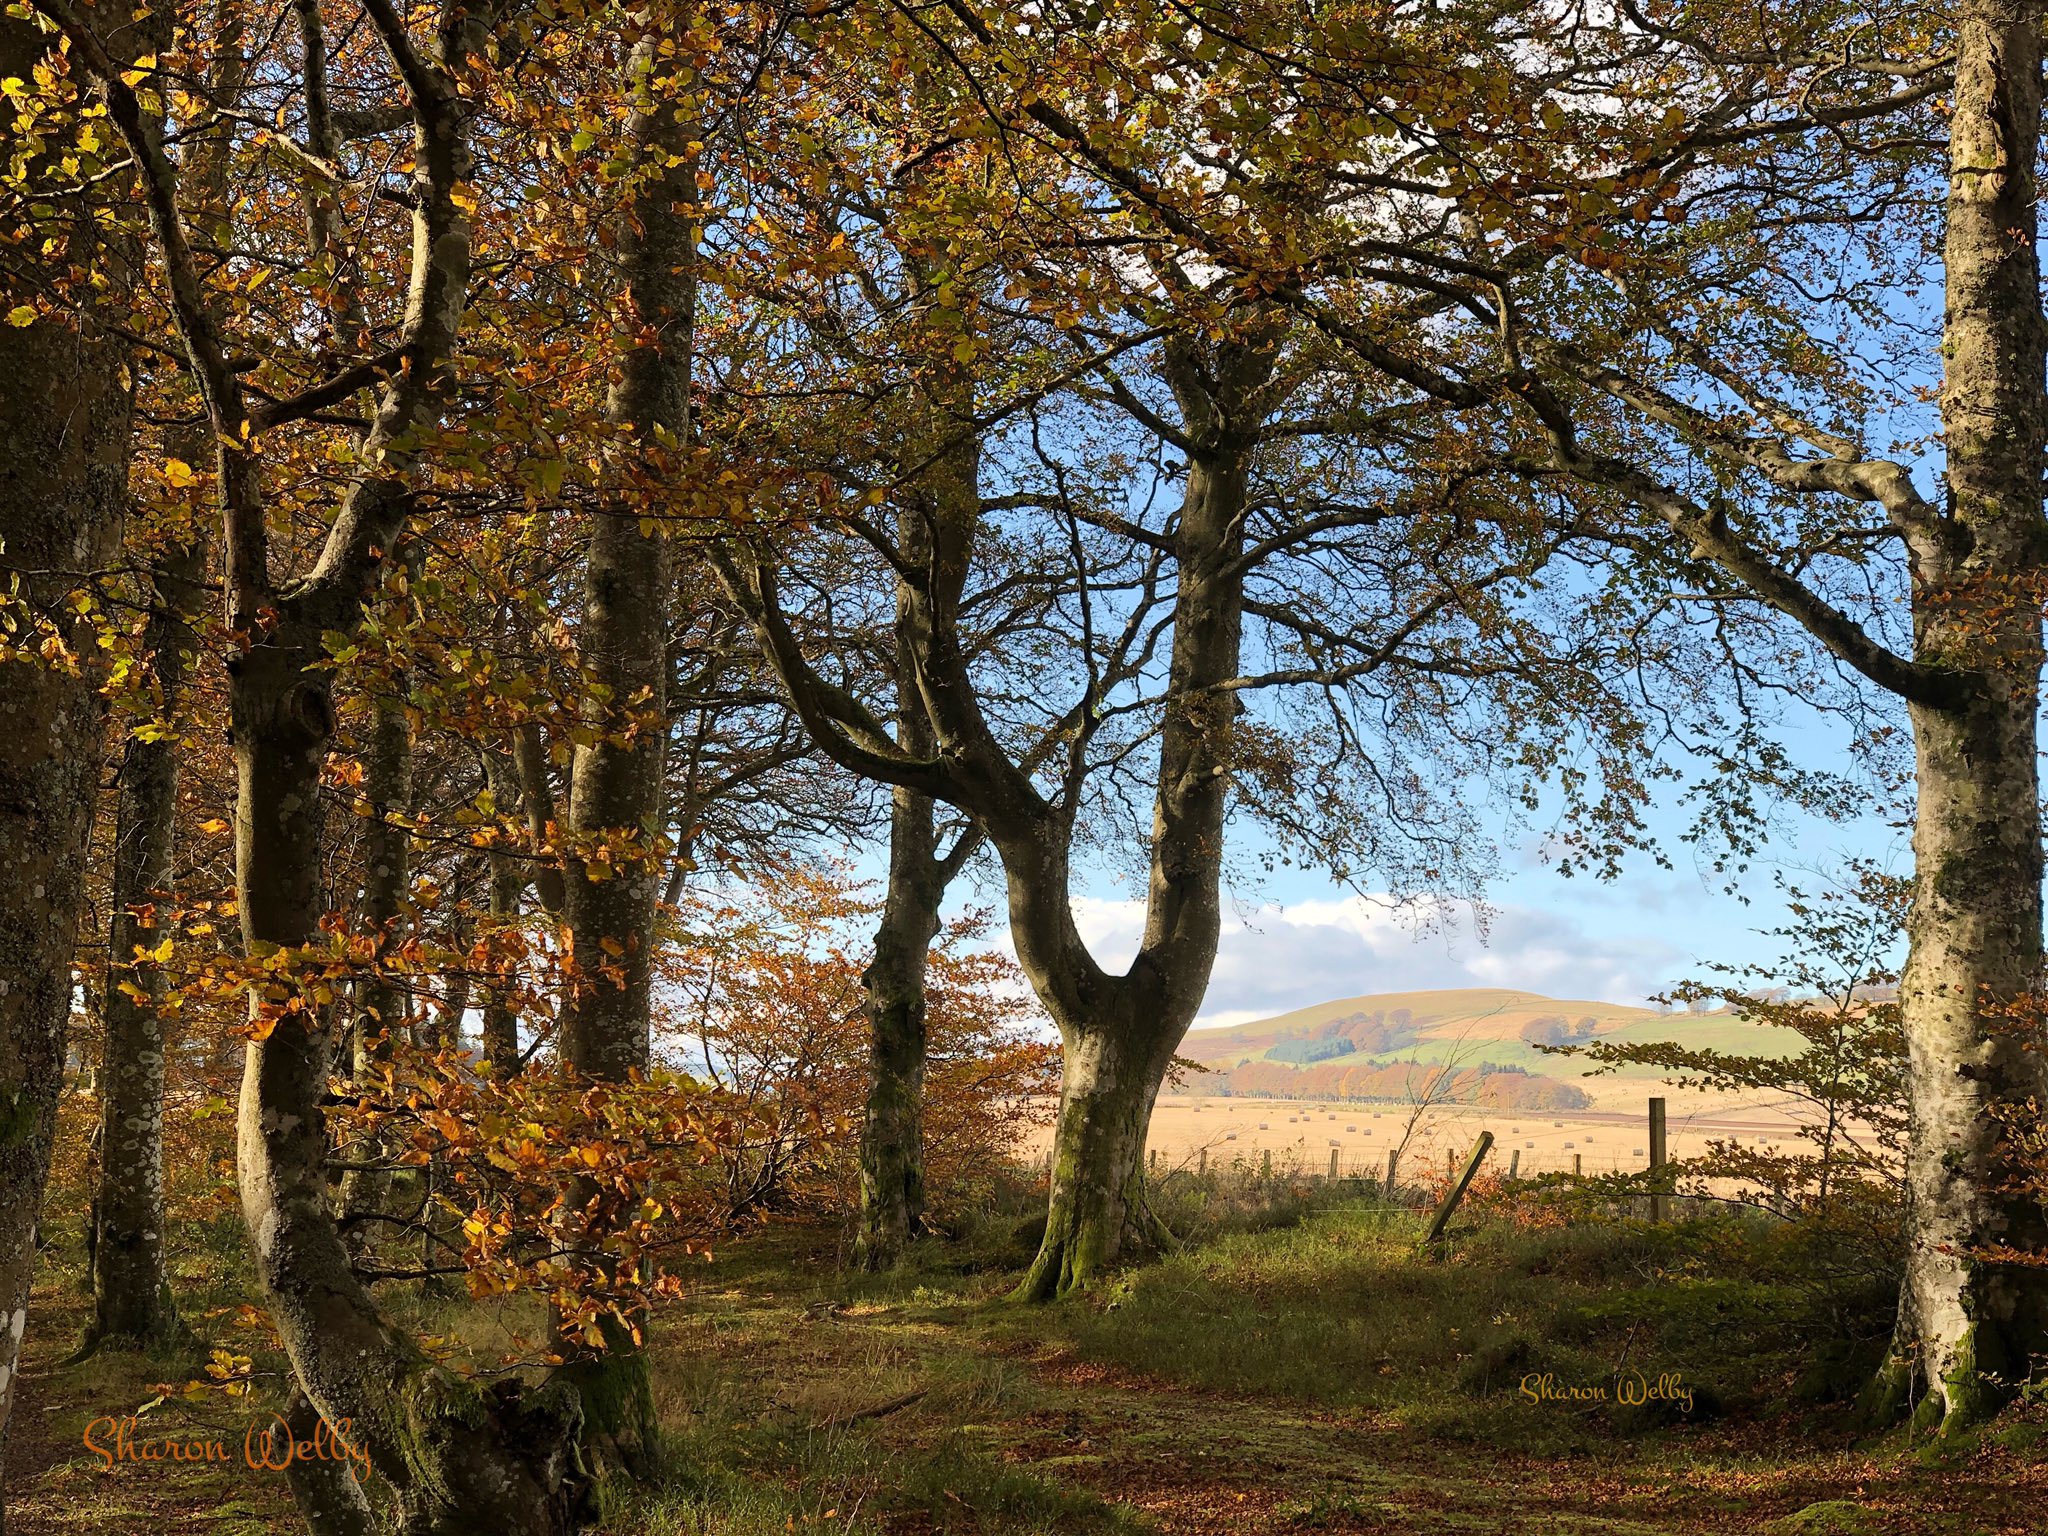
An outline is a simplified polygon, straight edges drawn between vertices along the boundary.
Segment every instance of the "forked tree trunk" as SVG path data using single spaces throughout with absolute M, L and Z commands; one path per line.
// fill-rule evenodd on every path
M 1069 1025 L 1062 1033 L 1065 1044 L 1060 1108 L 1055 1133 L 1046 1231 L 1037 1257 L 1015 1294 L 1022 1300 L 1046 1300 L 1086 1285 L 1132 1247 L 1154 1247 L 1163 1231 L 1145 1203 L 1144 1154 L 1155 1100 L 1182 1030 L 1145 1029 L 1132 1020 Z
M 873 956 L 863 975 L 863 1006 L 870 1037 L 870 1066 L 859 1155 L 861 1207 L 856 1257 L 862 1268 L 878 1272 L 898 1264 L 907 1245 L 924 1231 L 925 1184 L 922 1105 L 927 1042 L 925 985 L 930 946 L 939 929 L 939 905 L 946 883 L 937 858 L 933 803 L 930 797 L 899 786 L 893 793 L 890 861 L 884 909 L 876 931 Z
M 174 735 L 153 739 L 130 736 L 119 771 L 110 899 L 109 956 L 104 1004 L 105 1042 L 100 1074 L 100 1165 L 96 1196 L 92 1272 L 96 1308 L 86 1342 L 121 1340 L 144 1344 L 172 1337 L 179 1326 L 168 1278 L 164 1225 L 163 1120 L 165 1044 L 161 1006 L 166 981 L 158 963 L 136 956 L 161 940 L 161 928 L 141 926 L 137 911 L 152 903 L 169 901 L 172 888 L 179 743 Z M 145 631 L 164 722 L 174 728 L 182 700 L 188 652 L 196 643 L 188 618 L 204 601 L 205 544 L 201 539 L 161 559 L 154 574 L 154 610 Z
M 2048 1247 L 2048 1224 L 2037 1202 L 2008 1193 L 2002 1116 L 2048 1100 L 2040 1030 L 2043 864 L 2037 769 L 2038 692 L 2041 672 L 2042 464 L 2048 429 L 2034 171 L 2039 147 L 2042 6 L 2035 0 L 1971 0 L 1960 8 L 1950 151 L 1942 410 L 1952 516 L 1915 542 L 1915 658 L 1957 675 L 1961 697 L 1950 705 L 1913 705 L 1919 799 L 1914 839 L 1916 875 L 1900 1001 L 1909 1047 L 1908 1239 L 1900 1315 L 1892 1356 L 1872 1388 L 1870 1409 L 1887 1417 L 1918 1396 L 1917 1424 L 1966 1429 L 1997 1409 L 2048 1353 L 2048 1286 L 2040 1269 L 1994 1263 L 1986 1249 Z
M 1016 1295 L 1041 1301 L 1088 1284 L 1137 1237 L 1150 1242 L 1164 1232 L 1143 1199 L 1144 1152 L 1157 1093 L 1208 986 L 1220 936 L 1222 847 L 1238 699 L 1224 686 L 1239 674 L 1244 601 L 1243 550 L 1247 480 L 1260 411 L 1251 404 L 1272 374 L 1272 352 L 1250 344 L 1221 347 L 1201 367 L 1182 344 L 1167 348 L 1167 377 L 1182 405 L 1192 443 L 1177 539 L 1176 596 L 1168 698 L 1162 723 L 1145 932 L 1129 973 L 1105 978 L 1081 949 L 1068 907 L 1065 838 L 1055 853 L 1044 841 L 1010 838 L 1004 850 L 1020 961 L 1061 1030 L 1065 1054 L 1046 1231 L 1038 1255 Z
M 533 1393 L 510 1381 L 486 1391 L 428 1359 L 410 1335 L 388 1322 L 353 1273 L 327 1199 L 327 1135 L 322 1108 L 331 1051 L 330 1010 L 313 1004 L 300 973 L 325 974 L 327 955 L 315 942 L 323 909 L 321 766 L 334 728 L 324 637 L 358 624 L 382 557 L 406 522 L 412 431 L 433 407 L 460 325 L 471 272 L 462 112 L 450 66 L 488 42 L 481 20 L 457 8 L 447 16 L 429 56 L 421 55 L 388 9 L 371 15 L 409 88 L 414 126 L 413 264 L 406 299 L 407 364 L 384 382 L 362 450 L 366 472 L 351 485 L 314 565 L 281 591 L 271 573 L 260 442 L 188 238 L 175 165 L 161 149 L 162 123 L 88 27 L 64 14 L 54 18 L 108 100 L 110 118 L 145 182 L 151 227 L 173 297 L 173 312 L 214 433 L 225 534 L 228 623 L 243 643 L 229 664 L 230 714 L 237 768 L 236 883 L 245 958 L 275 974 L 269 984 L 250 988 L 253 1022 L 237 1115 L 238 1180 L 257 1278 L 300 1387 L 320 1414 L 364 1447 L 395 1495 L 395 1524 L 412 1536 L 492 1531 L 514 1536 L 557 1536 L 572 1529 L 579 1487 L 574 1451 L 581 1417 L 575 1393 L 552 1384 Z M 73 537 L 67 566 L 91 555 Z M 272 1000 L 279 992 L 310 1004 L 286 1009 Z M 26 419 L 48 421 L 47 398 Z M 22 371 L 0 370 L 10 389 Z

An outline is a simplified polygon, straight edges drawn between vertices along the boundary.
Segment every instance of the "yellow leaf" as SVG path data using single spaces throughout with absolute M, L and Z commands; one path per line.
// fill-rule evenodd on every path
M 163 468 L 163 475 L 167 483 L 175 487 L 183 487 L 192 483 L 196 477 L 192 467 L 180 459 L 172 458 L 167 460 Z
M 17 328 L 24 328 L 32 324 L 37 317 L 37 312 L 33 307 L 26 305 L 13 307 L 8 313 L 7 321 L 10 326 Z

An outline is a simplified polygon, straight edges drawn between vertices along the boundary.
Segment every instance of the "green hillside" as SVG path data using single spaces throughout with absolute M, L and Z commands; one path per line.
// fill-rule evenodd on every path
M 1193 1030 L 1184 1038 L 1181 1055 L 1224 1071 L 1254 1062 L 1305 1071 L 1416 1061 L 1511 1069 L 1568 1081 L 1582 1070 L 1569 1058 L 1546 1053 L 1523 1039 L 1524 1029 L 1559 1020 L 1578 1038 L 1615 1043 L 1674 1042 L 1697 1048 L 1762 1055 L 1789 1054 L 1802 1044 L 1794 1031 L 1751 1024 L 1729 1011 L 1706 1014 L 1671 1013 L 1595 1000 L 1558 998 L 1519 989 L 1472 988 L 1374 994 L 1334 1000 L 1228 1028 Z M 1657 1078 L 1653 1068 L 1625 1068 L 1617 1076 Z M 1371 1043 L 1356 1048 L 1353 1035 Z

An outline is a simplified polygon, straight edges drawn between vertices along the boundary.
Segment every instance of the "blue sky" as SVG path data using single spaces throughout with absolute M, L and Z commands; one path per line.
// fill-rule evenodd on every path
M 1911 868 L 1906 835 L 1873 815 L 1845 824 L 1787 812 L 1760 855 L 1740 875 L 1716 874 L 1707 855 L 1678 840 L 1689 819 L 1669 785 L 1650 819 L 1673 867 L 1638 855 L 1613 882 L 1561 876 L 1541 858 L 1541 838 L 1526 833 L 1503 851 L 1501 877 L 1491 886 L 1484 935 L 1477 932 L 1468 905 L 1443 913 L 1426 906 L 1364 899 L 1309 870 L 1281 869 L 1261 887 L 1231 892 L 1219 957 L 1198 1027 L 1237 1023 L 1341 997 L 1378 992 L 1478 986 L 1518 987 L 1558 996 L 1638 1004 L 1677 980 L 1702 976 L 1707 963 L 1768 963 L 1783 945 L 1761 932 L 1786 921 L 1778 875 L 1813 890 L 1849 857 L 1868 857 L 1899 873 Z M 1137 893 L 1100 871 L 1081 879 L 1076 918 L 1102 964 L 1121 970 L 1135 951 L 1143 918 Z M 1842 752 L 1839 734 L 1818 719 L 1791 720 L 1783 733 L 1802 755 L 1821 763 Z M 959 905 L 997 901 L 998 892 L 985 876 L 955 894 Z M 1231 829 L 1240 841 L 1257 834 L 1242 824 Z

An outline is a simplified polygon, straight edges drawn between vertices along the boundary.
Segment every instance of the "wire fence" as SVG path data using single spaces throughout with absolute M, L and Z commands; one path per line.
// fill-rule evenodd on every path
M 1186 1180 L 1214 1187 L 1297 1187 L 1341 1196 L 1355 1194 L 1393 1203 L 1424 1205 L 1440 1200 L 1478 1149 L 1473 1118 L 1449 1112 L 1409 1127 L 1405 1116 L 1384 1109 L 1336 1111 L 1290 1105 L 1288 1114 L 1241 1121 L 1238 1129 L 1168 1154 L 1154 1146 L 1147 1158 L 1148 1179 L 1158 1188 Z M 1679 1195 L 1668 1176 L 1654 1174 L 1668 1162 L 1663 1099 L 1652 1097 L 1646 1121 L 1631 1124 L 1616 1117 L 1583 1125 L 1523 1115 L 1534 1137 L 1513 1126 L 1505 1134 L 1487 1127 L 1493 1138 L 1475 1174 L 1482 1188 L 1494 1190 L 1563 1177 L 1591 1181 L 1633 1175 L 1616 1196 L 1625 1206 L 1653 1219 L 1689 1214 L 1711 1200 Z M 1053 1157 L 1049 1149 L 1026 1161 L 1040 1180 L 1050 1180 Z M 1281 1125 L 1301 1130 L 1291 1142 L 1256 1144 L 1258 1135 L 1286 1134 Z M 1378 1146 L 1359 1143 L 1377 1132 Z

